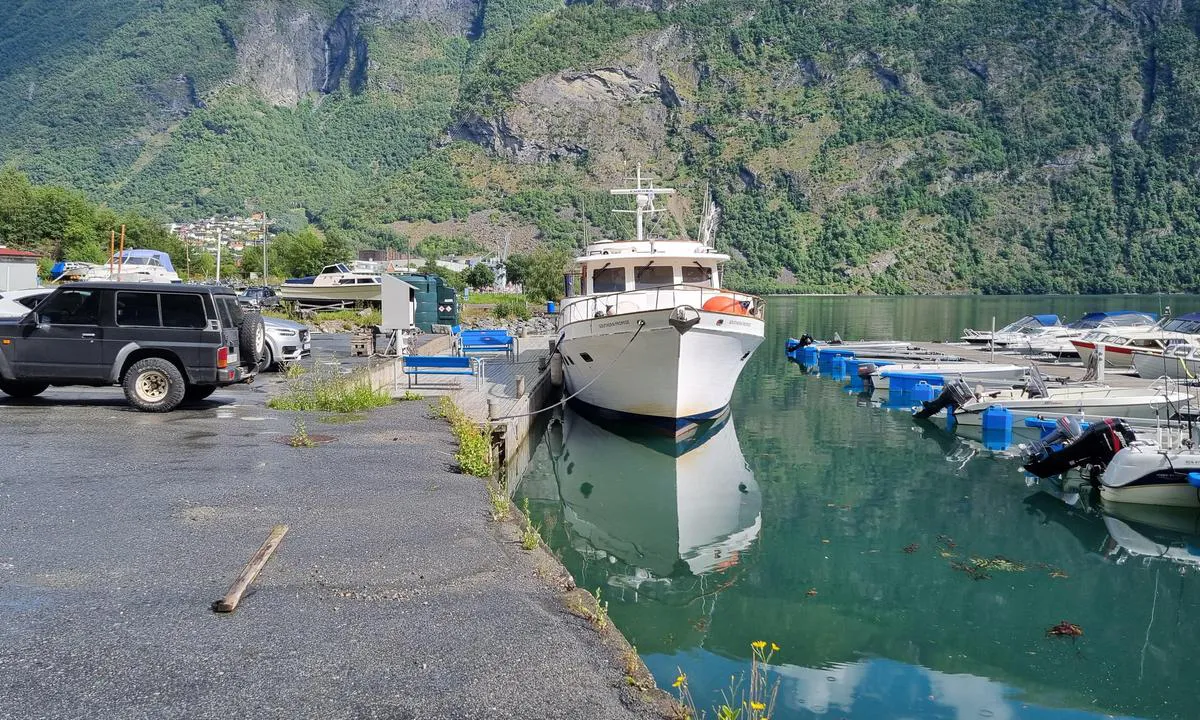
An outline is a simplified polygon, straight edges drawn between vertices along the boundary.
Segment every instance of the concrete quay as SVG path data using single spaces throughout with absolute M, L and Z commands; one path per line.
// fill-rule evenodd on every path
M 424 401 L 399 402 L 348 422 L 318 413 L 277 412 L 264 406 L 282 379 L 219 390 L 207 401 L 161 416 L 128 409 L 118 389 L 56 388 L 31 401 L 0 400 L 6 456 L 0 475 L 0 608 L 0 718 L 649 718 L 671 711 L 611 624 L 601 633 L 576 610 L 588 602 L 547 552 L 521 550 L 514 524 L 490 521 L 484 482 L 453 470 L 454 439 Z M 291 529 L 234 614 L 215 614 L 210 610 L 276 523 Z M 331 441 L 309 449 L 285 444 L 297 418 Z

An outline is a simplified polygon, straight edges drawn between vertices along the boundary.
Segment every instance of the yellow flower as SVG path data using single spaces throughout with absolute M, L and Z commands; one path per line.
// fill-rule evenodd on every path
M 771 648 L 772 652 L 777 652 L 780 650 L 780 646 L 772 642 L 771 644 Z
M 761 711 L 765 709 L 765 704 L 757 701 L 753 701 L 750 703 L 752 710 Z
M 679 688 L 685 684 L 686 680 L 686 675 L 680 673 L 673 684 L 673 688 Z
M 766 641 L 756 641 L 752 643 L 752 648 L 760 650 L 764 649 L 766 645 Z

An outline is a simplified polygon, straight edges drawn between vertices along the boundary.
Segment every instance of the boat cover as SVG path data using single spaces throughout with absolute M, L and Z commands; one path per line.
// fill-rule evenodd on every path
M 146 258 L 157 259 L 160 265 L 168 271 L 175 272 L 175 270 L 168 254 L 162 251 L 141 249 L 131 249 L 114 255 L 114 262 L 128 261 L 132 258 Z

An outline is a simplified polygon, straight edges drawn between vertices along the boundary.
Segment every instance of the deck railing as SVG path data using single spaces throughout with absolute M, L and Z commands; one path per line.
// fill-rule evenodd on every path
M 563 324 L 592 318 L 671 308 L 686 304 L 700 310 L 710 300 L 720 297 L 729 298 L 743 306 L 745 315 L 759 319 L 763 317 L 764 301 L 756 296 L 732 291 L 694 285 L 680 284 L 569 298 L 563 300 L 560 312 Z

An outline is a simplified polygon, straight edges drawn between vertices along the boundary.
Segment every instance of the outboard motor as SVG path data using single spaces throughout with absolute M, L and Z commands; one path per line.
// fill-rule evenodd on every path
M 943 409 L 953 410 L 976 400 L 973 390 L 963 380 L 959 379 L 946 385 L 940 395 L 932 401 L 926 401 L 922 403 L 922 409 L 915 411 L 913 417 L 919 419 L 925 419 L 931 417 Z
M 1102 468 L 1106 466 L 1118 452 L 1136 439 L 1134 432 L 1123 420 L 1110 418 L 1093 424 L 1073 441 L 1057 450 L 1050 450 L 1051 438 L 1065 430 L 1061 424 L 1041 443 L 1044 447 L 1042 453 L 1032 458 L 1023 466 L 1026 471 L 1040 478 L 1047 478 L 1060 475 L 1074 468 L 1085 465 Z
M 798 340 L 794 338 L 788 338 L 785 342 L 785 351 L 789 354 L 799 349 L 815 344 L 815 339 L 810 335 L 805 332 Z

